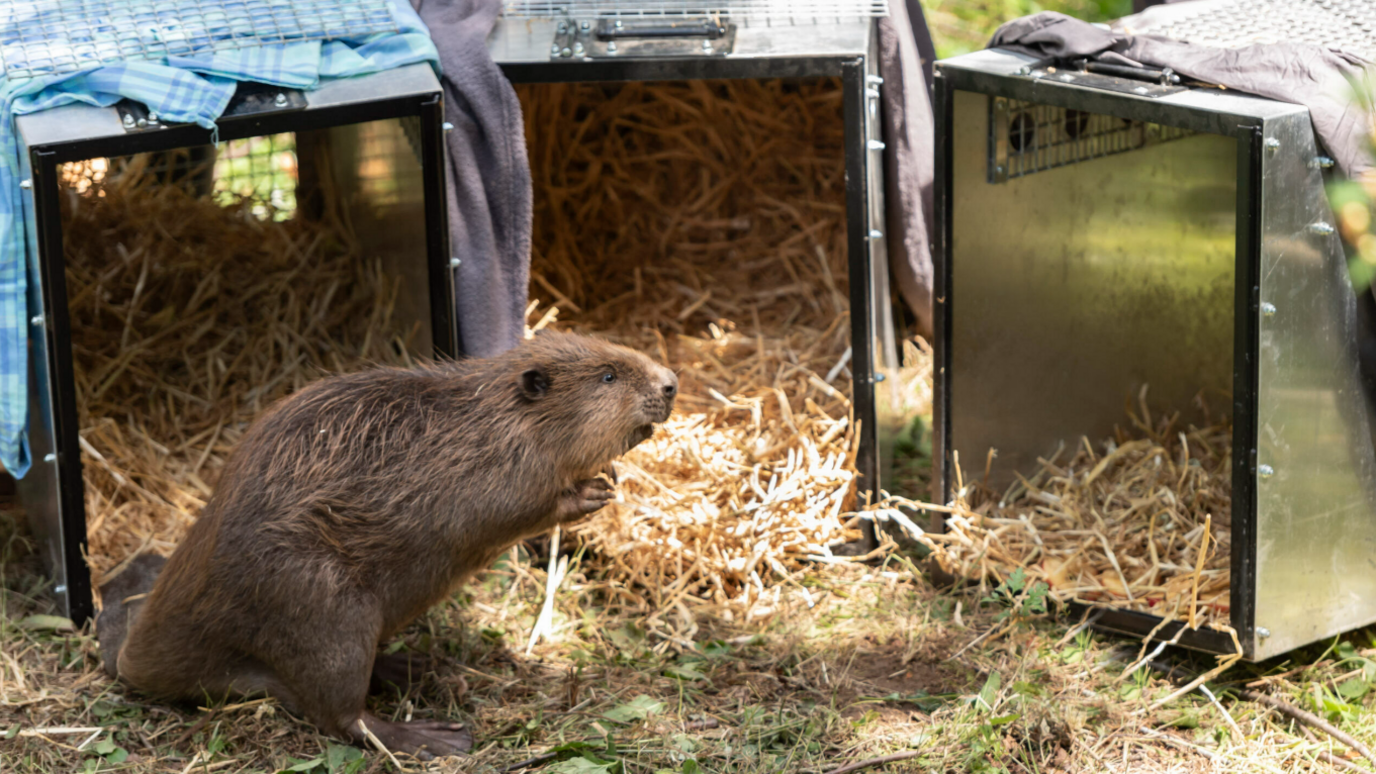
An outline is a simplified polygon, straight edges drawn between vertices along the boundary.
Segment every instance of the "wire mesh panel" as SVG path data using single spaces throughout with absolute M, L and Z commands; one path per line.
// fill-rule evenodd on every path
M 507 0 L 504 4 L 504 15 L 513 18 L 542 18 L 566 16 L 581 18 L 622 18 L 725 15 L 734 18 L 767 20 L 778 19 L 880 17 L 888 15 L 888 0 L 731 0 L 727 2 L 706 3 L 693 0 Z
M 388 0 L 115 0 L 0 0 L 0 76 L 13 79 L 78 71 L 117 61 L 193 55 L 274 43 L 351 38 L 398 30 Z
M 1179 128 L 1053 106 L 997 97 L 991 99 L 990 182 L 999 182 L 1059 167 L 1134 150 L 1153 144 L 1191 136 L 1193 132 Z
M 290 132 L 249 138 L 224 143 L 216 157 L 214 171 L 214 190 L 217 200 L 226 205 L 245 199 L 250 199 L 253 213 L 261 219 L 286 220 L 294 214 L 296 205 L 297 160 L 295 138 Z
M 1369 59 L 1376 59 L 1376 3 L 1371 0 L 1212 0 L 1173 7 L 1164 13 L 1153 13 L 1139 26 L 1133 26 L 1132 33 L 1147 33 L 1199 44 L 1227 48 L 1233 48 L 1256 44 L 1295 42 L 1342 50 Z

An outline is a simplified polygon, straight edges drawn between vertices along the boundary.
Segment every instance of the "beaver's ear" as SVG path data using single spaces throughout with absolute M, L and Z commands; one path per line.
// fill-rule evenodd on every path
M 521 388 L 524 395 L 529 399 L 534 400 L 544 396 L 548 391 L 550 384 L 550 380 L 546 371 L 541 368 L 533 368 L 521 373 Z

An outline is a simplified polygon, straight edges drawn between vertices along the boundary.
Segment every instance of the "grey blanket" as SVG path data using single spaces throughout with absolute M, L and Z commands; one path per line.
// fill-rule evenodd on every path
M 1129 34 L 1135 22 L 1154 12 L 1152 8 L 1116 23 L 1112 31 L 1054 12 L 1044 12 L 1012 21 L 998 28 L 988 46 L 1014 50 L 1045 58 L 1070 58 L 1087 57 L 1110 63 L 1157 68 L 1168 67 L 1189 78 L 1268 98 L 1308 106 L 1316 134 L 1342 172 L 1350 176 L 1362 173 L 1372 165 L 1364 146 L 1368 122 L 1360 107 L 1348 98 L 1348 79 L 1360 77 L 1367 63 L 1359 57 L 1339 51 L 1302 44 L 1271 44 L 1225 49 L 1180 42 L 1157 36 Z
M 457 307 L 462 355 L 488 358 L 510 348 L 522 339 L 528 291 L 533 209 L 532 188 L 520 105 L 512 87 L 488 52 L 486 42 L 501 9 L 501 0 L 412 0 L 438 48 L 441 60 L 446 120 L 455 127 L 447 136 L 448 165 L 446 177 L 452 255 L 460 259 L 457 286 Z

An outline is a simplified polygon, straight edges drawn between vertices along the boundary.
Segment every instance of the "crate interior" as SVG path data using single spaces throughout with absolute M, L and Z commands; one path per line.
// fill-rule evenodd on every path
M 81 439 L 90 560 L 96 581 L 143 550 L 170 553 L 213 489 L 226 456 L 251 420 L 274 400 L 327 373 L 354 370 L 373 364 L 406 364 L 432 355 L 420 167 L 413 118 L 390 120 L 244 139 L 209 146 L 112 158 L 95 158 L 62 167 L 62 231 Z
M 966 511 L 946 523 L 954 532 L 990 537 L 985 555 L 951 545 L 956 569 L 994 583 L 1020 567 L 1060 597 L 1224 625 L 1229 621 L 1230 482 L 1237 189 L 1237 140 L 1070 108 L 957 92 L 954 103 L 949 406 L 953 496 Z

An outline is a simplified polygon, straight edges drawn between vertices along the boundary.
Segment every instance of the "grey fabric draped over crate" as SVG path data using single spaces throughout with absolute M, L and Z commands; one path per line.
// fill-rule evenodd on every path
M 502 8 L 501 0 L 412 0 L 440 52 L 446 119 L 454 127 L 447 135 L 447 190 L 452 254 L 460 260 L 456 290 L 461 353 L 471 357 L 489 357 L 516 345 L 522 338 L 528 291 L 533 209 L 533 194 L 520 105 L 513 88 L 484 45 Z

